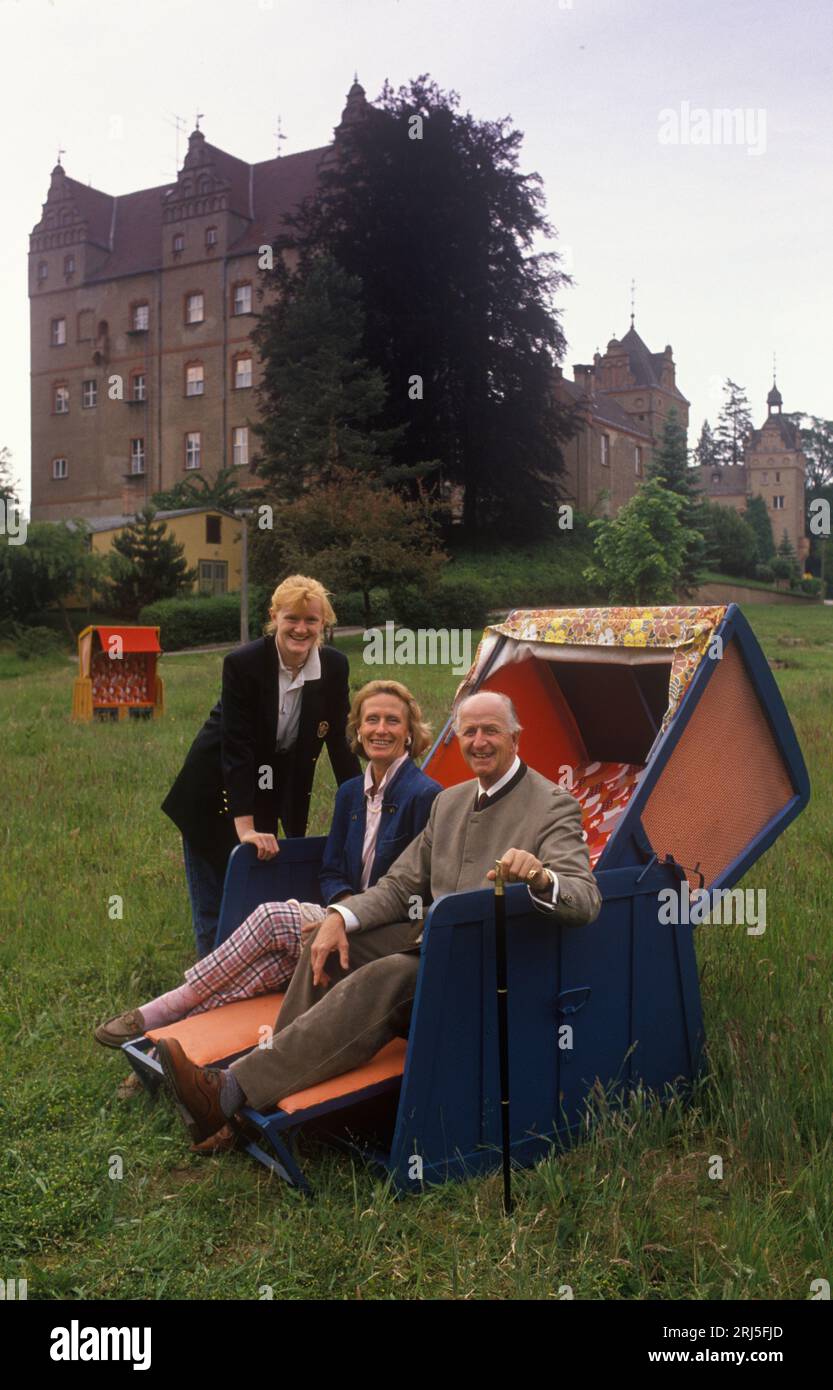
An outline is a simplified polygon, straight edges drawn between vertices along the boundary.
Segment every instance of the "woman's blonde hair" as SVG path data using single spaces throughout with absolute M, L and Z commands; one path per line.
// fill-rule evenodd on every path
M 273 634 L 277 628 L 276 613 L 297 606 L 306 606 L 312 601 L 316 601 L 320 604 L 322 612 L 322 628 L 318 638 L 319 645 L 323 642 L 326 628 L 333 627 L 336 622 L 336 616 L 329 599 L 328 592 L 317 579 L 301 575 L 291 575 L 283 580 L 273 592 L 270 604 L 270 618 L 263 630 L 266 635 Z
M 365 684 L 353 697 L 346 727 L 348 741 L 353 752 L 367 756 L 358 740 L 357 733 L 361 720 L 361 713 L 364 702 L 372 696 L 389 695 L 398 698 L 407 708 L 411 743 L 407 750 L 411 757 L 417 758 L 431 743 L 431 729 L 429 724 L 423 720 L 421 708 L 415 698 L 404 684 L 394 680 L 376 679 Z

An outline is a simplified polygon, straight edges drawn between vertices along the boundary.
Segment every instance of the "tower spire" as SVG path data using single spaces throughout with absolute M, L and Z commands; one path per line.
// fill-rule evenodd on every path
M 635 294 L 636 284 L 635 279 L 632 278 L 631 285 L 631 300 L 630 323 L 632 329 L 634 328 L 635 312 Z

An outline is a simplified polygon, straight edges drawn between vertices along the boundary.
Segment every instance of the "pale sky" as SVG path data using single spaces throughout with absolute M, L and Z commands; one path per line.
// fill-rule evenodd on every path
M 114 195 L 170 181 L 176 168 L 175 113 L 192 129 L 197 110 L 208 141 L 252 162 L 271 157 L 279 112 L 288 154 L 330 141 L 355 69 L 371 101 L 387 76 L 397 86 L 426 71 L 480 119 L 509 115 L 525 135 L 521 167 L 542 174 L 550 219 L 576 283 L 559 297 L 568 344 L 564 366 L 586 361 L 629 324 L 631 279 L 636 279 L 636 327 L 653 352 L 673 344 L 679 386 L 692 404 L 689 443 L 695 443 L 704 415 L 715 421 L 726 375 L 747 387 L 756 424 L 763 418 L 775 351 L 784 408 L 833 418 L 833 380 L 827 354 L 831 287 L 831 143 L 833 132 L 833 3 L 820 0 L 511 0 L 167 0 L 0 0 L 0 114 L 4 143 L 4 215 L 0 224 L 0 443 L 9 446 L 27 505 L 29 496 L 28 234 L 39 218 L 59 144 L 67 174 Z M 715 111 L 737 111 L 729 141 Z

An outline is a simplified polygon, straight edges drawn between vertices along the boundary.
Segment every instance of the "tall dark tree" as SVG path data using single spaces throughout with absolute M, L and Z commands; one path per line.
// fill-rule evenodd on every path
M 391 455 L 405 429 L 378 426 L 388 398 L 384 374 L 361 357 L 364 322 L 360 280 L 341 269 L 329 254 L 307 259 L 297 272 L 280 276 L 281 296 L 267 305 L 253 334 L 264 366 L 263 382 L 258 391 L 262 420 L 252 428 L 261 441 L 255 467 L 274 496 L 293 501 L 313 482 L 325 486 L 335 474 L 347 469 L 393 482 L 405 471 L 392 466 Z
M 708 420 L 706 418 L 702 425 L 698 443 L 692 451 L 695 465 L 705 468 L 710 468 L 720 463 L 718 449 Z
M 459 109 L 459 98 L 423 76 L 396 91 L 386 83 L 376 105 L 369 105 L 355 84 L 317 191 L 294 219 L 290 240 L 303 259 L 325 250 L 361 281 L 366 312 L 365 355 L 388 376 L 390 394 L 384 424 L 409 427 L 395 453 L 396 461 L 413 466 L 426 459 L 441 459 L 443 481 L 464 485 L 464 527 L 469 536 L 491 519 L 532 530 L 550 526 L 562 467 L 559 443 L 570 434 L 566 410 L 552 401 L 552 366 L 563 352 L 564 340 L 552 300 L 564 279 L 555 256 L 535 249 L 549 235 L 540 176 L 519 170 L 522 135 L 507 119 L 480 121 Z
M 721 408 L 714 434 L 714 440 L 717 450 L 718 462 L 728 465 L 741 465 L 743 461 L 744 443 L 753 425 L 748 399 L 743 388 L 727 378 L 724 387 L 724 402 Z
M 135 521 L 114 537 L 108 563 L 110 582 L 106 597 L 117 612 L 134 618 L 143 606 L 165 598 L 173 597 L 194 583 L 198 571 L 188 568 L 184 555 L 184 547 L 168 534 L 165 523 L 154 523 L 155 510 L 147 507 L 136 516 Z
M 791 412 L 784 417 L 799 428 L 802 449 L 807 460 L 806 481 L 807 490 L 814 494 L 833 483 L 833 421 L 813 416 L 805 416 L 799 412 Z
M 776 554 L 771 522 L 765 499 L 759 495 L 748 497 L 743 514 L 743 518 L 750 526 L 755 533 L 757 546 L 757 564 L 767 565 Z
M 684 533 L 684 547 L 679 587 L 689 595 L 697 588 L 706 564 L 706 547 L 704 537 L 707 524 L 706 514 L 696 469 L 689 466 L 686 434 L 676 410 L 673 406 L 665 419 L 662 438 L 648 466 L 648 478 L 655 478 L 682 500 L 677 519 Z

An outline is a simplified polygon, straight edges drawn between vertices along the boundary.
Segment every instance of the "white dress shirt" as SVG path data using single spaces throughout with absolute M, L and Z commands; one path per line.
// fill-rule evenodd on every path
M 368 762 L 364 778 L 364 791 L 366 802 L 366 825 L 362 853 L 362 869 L 360 883 L 361 891 L 365 891 L 369 885 L 381 821 L 381 814 L 384 791 L 409 755 L 406 751 L 388 767 L 378 787 L 374 786 L 372 765 Z
M 552 894 L 533 894 L 531 887 L 527 885 L 530 896 L 534 898 L 537 907 L 546 910 L 554 910 L 557 905 L 559 886 L 558 877 L 552 870 L 544 868 L 552 883 Z M 511 767 L 494 785 L 486 789 L 478 779 L 478 795 L 485 794 L 490 797 L 500 790 L 517 772 L 521 765 L 520 759 L 516 756 Z M 345 904 L 333 903 L 329 910 L 334 910 L 342 916 L 348 933 L 357 929 L 360 925 L 357 917 Z M 367 778 L 370 768 L 366 773 L 365 789 L 367 794 Z M 366 886 L 363 878 L 362 889 Z M 370 801 L 368 801 L 368 811 L 370 807 Z
M 300 720 L 303 686 L 306 681 L 321 679 L 321 665 L 319 652 L 317 644 L 310 651 L 301 669 L 296 674 L 285 665 L 278 647 L 279 673 L 279 702 L 276 738 L 276 750 L 287 751 L 293 747 L 297 739 Z

